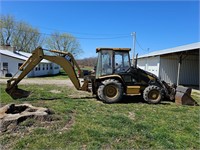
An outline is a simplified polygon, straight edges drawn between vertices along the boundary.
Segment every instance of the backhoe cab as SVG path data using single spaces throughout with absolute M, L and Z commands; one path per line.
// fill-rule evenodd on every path
M 96 51 L 98 54 L 98 59 L 96 71 L 96 75 L 95 86 L 93 89 L 93 93 L 95 93 L 99 99 L 107 103 L 114 103 L 120 101 L 124 95 L 138 95 L 143 93 L 144 99 L 150 103 L 158 103 L 164 98 L 165 90 L 167 94 L 171 94 L 166 89 L 163 83 L 154 75 L 145 71 L 135 67 L 131 67 L 129 52 L 132 49 L 126 48 L 97 48 Z M 147 87 L 152 90 L 145 90 Z
M 121 49 L 119 48 L 112 49 L 106 48 L 99 48 L 96 50 L 98 54 L 98 59 L 96 71 L 96 78 L 107 75 L 116 74 L 122 72 L 126 72 L 131 66 L 130 62 L 129 53 L 130 49 L 128 48 Z
M 190 95 L 192 90 L 188 88 L 182 88 L 178 87 L 176 92 L 176 86 L 169 86 L 166 82 L 162 81 L 156 76 L 153 74 L 136 67 L 136 65 L 131 67 L 129 52 L 132 49 L 126 48 L 97 48 L 96 51 L 98 54 L 98 58 L 96 70 L 96 75 L 90 75 L 84 76 L 83 72 L 78 65 L 71 53 L 55 50 L 46 50 L 39 47 L 33 51 L 31 56 L 23 64 L 20 68 L 21 74 L 16 78 L 13 77 L 7 81 L 7 86 L 6 91 L 13 99 L 24 98 L 30 96 L 30 92 L 18 88 L 18 83 L 35 67 L 39 64 L 42 59 L 45 59 L 55 63 L 61 66 L 67 74 L 77 90 L 92 92 L 99 99 L 106 103 L 114 103 L 120 101 L 124 95 L 142 95 L 145 101 L 155 104 L 161 102 L 164 98 L 172 100 L 176 99 L 177 103 L 182 104 L 193 105 L 197 105 Z M 80 75 L 79 76 L 84 78 L 84 82 L 82 85 L 79 81 L 77 72 L 75 70 L 76 67 Z M 49 51 L 46 53 L 44 52 Z M 92 87 L 89 86 L 92 85 Z

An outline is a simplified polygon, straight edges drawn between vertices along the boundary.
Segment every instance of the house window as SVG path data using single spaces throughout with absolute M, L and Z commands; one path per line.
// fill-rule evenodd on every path
M 38 70 L 40 70 L 40 65 L 38 65 Z
M 7 62 L 3 62 L 3 70 L 8 70 L 8 63 Z
M 53 68 L 51 63 L 50 66 L 51 71 Z
M 46 70 L 48 70 L 48 64 L 46 64 Z
M 22 65 L 24 63 L 18 63 L 18 70 Z
M 55 66 L 54 69 L 59 69 L 59 67 L 57 66 Z
M 43 70 L 45 70 L 45 64 L 43 64 Z

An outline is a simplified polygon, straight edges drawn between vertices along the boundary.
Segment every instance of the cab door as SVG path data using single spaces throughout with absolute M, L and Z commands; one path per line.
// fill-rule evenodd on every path
M 111 50 L 103 50 L 99 52 L 98 55 L 98 59 L 96 71 L 96 78 L 100 77 L 101 76 L 109 75 L 113 74 L 113 51 Z
M 114 60 L 114 73 L 116 74 L 126 72 L 131 66 L 130 67 L 130 62 L 129 53 L 128 52 L 120 51 L 115 51 Z

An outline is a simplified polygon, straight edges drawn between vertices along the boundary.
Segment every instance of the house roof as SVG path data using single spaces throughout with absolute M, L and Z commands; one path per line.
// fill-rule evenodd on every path
M 18 59 L 26 61 L 24 60 L 27 60 L 32 54 L 33 53 L 29 53 L 20 51 L 15 51 L 15 52 L 8 50 L 0 50 L 0 54 L 4 55 Z M 50 63 L 50 61 L 44 59 L 40 62 L 43 63 Z
M 137 57 L 140 58 L 150 57 L 154 56 L 163 55 L 167 54 L 180 52 L 193 50 L 196 49 L 200 49 L 200 42 L 196 42 L 198 43 L 194 43 L 186 45 L 176 47 L 162 50 L 157 51 L 149 53 L 150 54 L 147 54 L 139 56 Z

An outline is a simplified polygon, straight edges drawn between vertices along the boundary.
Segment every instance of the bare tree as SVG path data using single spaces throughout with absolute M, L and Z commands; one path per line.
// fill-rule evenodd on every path
M 21 21 L 19 22 L 17 22 L 13 16 L 7 15 L 3 15 L 1 16 L 0 25 L 0 39 L 1 45 L 8 45 L 15 46 L 18 50 L 30 52 L 36 48 L 38 46 L 42 44 L 42 39 L 38 29 L 34 28 L 30 25 L 26 23 Z
M 51 35 L 50 37 L 46 39 L 46 47 L 50 49 L 55 49 L 68 52 L 72 53 L 75 57 L 79 55 L 82 51 L 80 48 L 80 44 L 78 40 L 73 36 L 69 34 L 65 33 L 62 33 L 56 32 L 52 34 Z
M 90 58 L 85 58 L 77 60 L 77 62 L 80 66 L 84 66 L 93 67 L 96 65 L 97 61 L 97 57 L 88 57 Z
M 12 36 L 14 30 L 13 30 L 16 23 L 15 19 L 14 18 L 14 17 L 9 15 L 5 16 L 1 15 L 3 16 L 0 16 L 0 44 L 3 45 L 9 45 L 11 44 Z
M 12 45 L 16 47 L 18 50 L 27 51 L 25 52 L 30 52 L 36 48 L 38 45 L 39 47 L 40 39 L 41 35 L 40 34 L 38 30 L 38 29 L 33 28 L 28 24 L 24 22 L 20 22 L 16 25 L 16 29 L 14 33 L 13 34 L 12 41 Z

